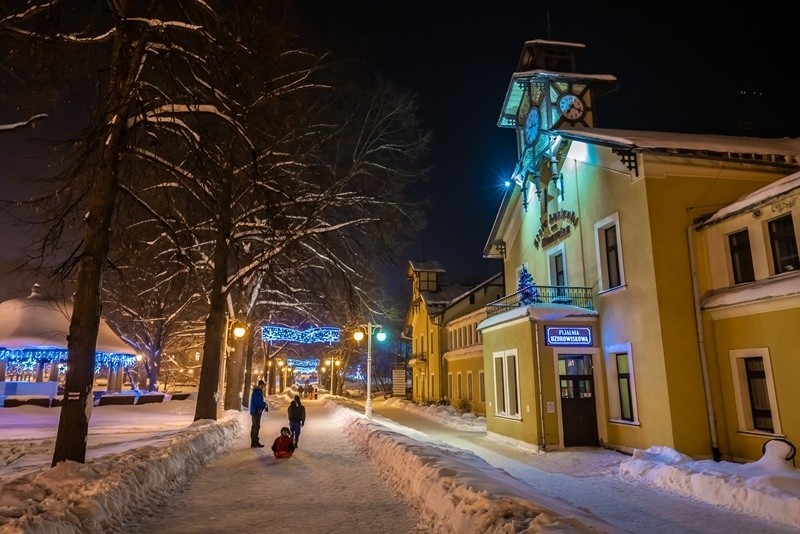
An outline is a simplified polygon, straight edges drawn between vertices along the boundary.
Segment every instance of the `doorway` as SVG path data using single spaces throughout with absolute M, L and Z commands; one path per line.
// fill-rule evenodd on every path
M 558 356 L 561 403 L 562 423 L 565 447 L 574 446 L 598 446 L 599 442 L 597 425 L 596 400 L 593 377 L 592 355 L 587 354 L 567 354 Z

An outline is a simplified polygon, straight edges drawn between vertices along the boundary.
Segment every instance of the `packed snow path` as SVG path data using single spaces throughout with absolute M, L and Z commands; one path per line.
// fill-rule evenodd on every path
M 606 450 L 563 451 L 544 454 L 534 454 L 487 438 L 485 432 L 455 430 L 432 420 L 405 410 L 376 403 L 374 408 L 375 420 L 402 434 L 452 450 L 453 454 L 459 454 L 459 449 L 472 452 L 494 467 L 504 470 L 520 481 L 530 486 L 529 499 L 535 503 L 538 495 L 559 499 L 569 506 L 586 511 L 618 527 L 620 532 L 655 533 L 680 532 L 684 534 L 731 532 L 770 533 L 797 532 L 789 527 L 769 522 L 649 486 L 633 480 L 622 480 L 619 475 L 619 462 L 629 457 L 622 454 Z
M 249 427 L 230 453 L 211 463 L 201 472 L 164 509 L 150 510 L 151 517 L 130 525 L 140 531 L 166 533 L 268 532 L 272 534 L 303 532 L 329 532 L 405 534 L 416 531 L 417 518 L 412 509 L 389 491 L 379 479 L 367 460 L 360 455 L 344 434 L 340 424 L 319 401 L 304 401 L 307 411 L 307 421 L 302 430 L 299 448 L 292 458 L 276 460 L 269 448 L 283 426 L 288 426 L 286 406 L 275 407 L 262 418 L 261 438 L 264 448 L 249 448 Z

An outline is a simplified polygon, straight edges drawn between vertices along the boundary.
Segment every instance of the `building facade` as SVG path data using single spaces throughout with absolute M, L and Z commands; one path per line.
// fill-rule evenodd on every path
M 604 130 L 597 127 L 596 97 L 616 81 L 613 76 L 575 73 L 574 55 L 583 45 L 542 41 L 527 42 L 503 103 L 499 126 L 515 128 L 520 159 L 484 250 L 485 257 L 503 259 L 507 297 L 488 306 L 487 318 L 478 327 L 483 336 L 487 427 L 492 434 L 548 450 L 578 445 L 602 445 L 627 451 L 663 444 L 695 457 L 719 456 L 719 431 L 708 400 L 714 396 L 722 403 L 726 389 L 709 382 L 695 307 L 691 228 L 717 211 L 797 170 L 800 145 L 797 140 L 773 140 L 641 131 Z M 734 330 L 714 325 L 715 352 L 729 349 Z M 727 441 L 723 455 L 752 458 L 753 448 Z M 530 273 L 532 284 L 520 284 Z M 708 275 L 705 288 L 713 289 Z

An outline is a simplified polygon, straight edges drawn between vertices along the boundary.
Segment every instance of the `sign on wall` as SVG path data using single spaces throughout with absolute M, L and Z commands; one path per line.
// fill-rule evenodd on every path
M 545 345 L 550 346 L 568 346 L 589 347 L 593 345 L 592 327 L 584 326 L 545 326 Z

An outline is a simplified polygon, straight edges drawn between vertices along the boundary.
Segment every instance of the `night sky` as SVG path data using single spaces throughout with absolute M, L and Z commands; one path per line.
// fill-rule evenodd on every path
M 482 259 L 482 252 L 502 197 L 502 183 L 517 163 L 514 132 L 496 125 L 509 82 L 526 40 L 545 39 L 583 43 L 587 47 L 578 57 L 578 72 L 616 75 L 620 88 L 597 102 L 598 127 L 773 137 L 800 137 L 800 112 L 792 80 L 798 79 L 798 8 L 788 8 L 793 2 L 746 2 L 746 8 L 735 8 L 732 2 L 556 2 L 534 1 L 439 2 L 429 1 L 391 2 L 342 0 L 301 2 L 320 30 L 368 50 L 373 67 L 386 77 L 418 95 L 423 120 L 435 137 L 428 163 L 433 167 L 428 193 L 431 198 L 428 229 L 405 254 L 405 259 L 436 259 L 445 266 L 448 282 L 479 282 L 503 268 L 497 260 Z M 392 271 L 397 283 L 404 284 L 405 263 Z
M 788 7 L 796 2 L 747 2 L 745 8 L 735 8 L 731 2 L 683 2 L 493 1 L 477 2 L 345 0 L 306 0 L 297 2 L 316 31 L 340 43 L 348 42 L 366 53 L 372 69 L 417 95 L 424 124 L 433 133 L 434 141 L 426 163 L 433 168 L 428 189 L 420 192 L 420 198 L 429 197 L 428 228 L 401 256 L 401 264 L 384 272 L 387 289 L 403 303 L 409 288 L 404 276 L 407 260 L 439 260 L 447 271 L 446 282 L 478 283 L 501 269 L 499 261 L 482 259 L 482 252 L 501 200 L 504 182 L 517 162 L 513 130 L 497 128 L 501 105 L 524 42 L 537 38 L 584 43 L 587 47 L 578 57 L 578 72 L 615 75 L 620 88 L 597 101 L 598 127 L 716 134 L 800 137 L 800 107 L 797 95 L 800 7 Z M 5 192 L 12 188 L 11 177 L 33 162 L 11 161 L 20 150 L 21 136 L 0 138 L 0 180 Z M 45 124 L 34 134 L 49 137 Z M 0 111 L 0 118 L 8 118 L 8 109 Z

